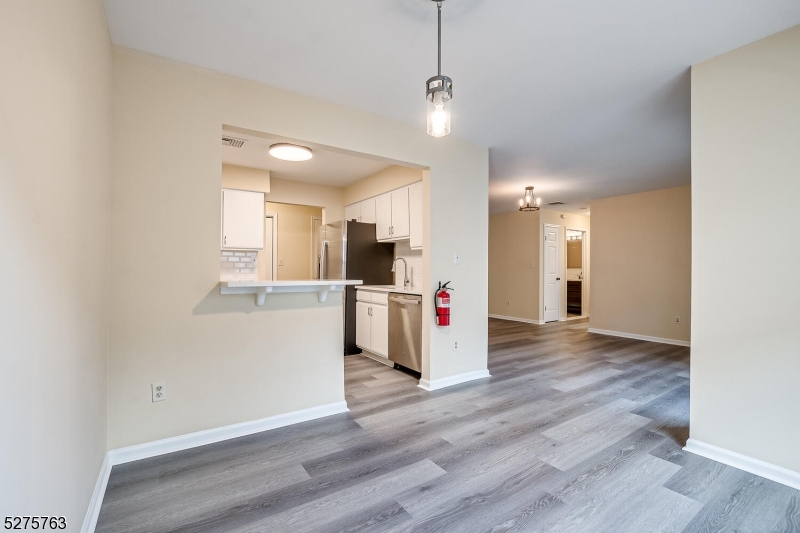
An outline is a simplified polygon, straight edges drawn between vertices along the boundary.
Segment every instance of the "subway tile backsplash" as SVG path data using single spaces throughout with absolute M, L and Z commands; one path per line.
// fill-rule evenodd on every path
M 409 270 L 408 277 L 411 281 L 412 287 L 417 288 L 421 288 L 423 283 L 423 273 L 422 250 L 411 250 L 409 240 L 397 241 L 395 247 L 395 258 L 402 258 L 406 260 Z M 395 286 L 402 287 L 404 279 L 403 274 L 403 263 L 398 261 L 395 276 Z
M 221 251 L 220 260 L 220 281 L 254 281 L 258 280 L 258 252 L 254 251 L 236 252 L 238 251 Z

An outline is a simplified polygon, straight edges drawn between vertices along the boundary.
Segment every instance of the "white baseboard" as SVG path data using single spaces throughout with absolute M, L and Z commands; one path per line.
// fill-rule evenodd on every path
M 432 391 L 459 384 L 471 381 L 490 377 L 488 369 L 481 370 L 433 380 L 420 379 L 418 387 L 428 391 Z
M 612 336 L 627 338 L 652 342 L 689 347 L 690 347 L 690 341 L 686 341 L 674 339 L 655 337 L 630 333 L 599 329 L 588 327 L 588 333 L 593 333 Z
M 252 421 L 225 426 L 113 450 L 107 452 L 81 531 L 83 533 L 93 533 L 96 525 L 112 466 L 129 462 L 175 452 L 295 424 L 350 411 L 345 401 L 333 403 L 287 413 Z
M 800 490 L 800 473 L 731 451 L 698 441 L 690 438 L 683 449 L 688 452 L 713 460 L 796 489 Z
M 519 322 L 540 325 L 544 324 L 544 322 L 539 320 L 530 319 L 514 317 L 494 314 L 488 314 L 489 318 L 493 318 L 498 319 Z
M 299 423 L 349 411 L 345 401 L 328 404 L 273 416 L 257 420 L 230 425 L 127 447 L 109 451 L 112 465 L 121 464 L 214 443 L 226 440 Z
M 80 533 L 94 533 L 103 499 L 111 471 L 112 465 L 110 461 L 110 456 L 106 452 L 100 471 L 84 520 Z

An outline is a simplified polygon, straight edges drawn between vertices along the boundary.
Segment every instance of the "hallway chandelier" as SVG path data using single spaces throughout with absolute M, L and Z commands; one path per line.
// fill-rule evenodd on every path
M 438 74 L 426 81 L 426 98 L 428 102 L 427 125 L 427 134 L 436 137 L 443 137 L 449 134 L 451 130 L 450 113 L 450 101 L 452 97 L 452 81 L 449 77 L 441 75 L 441 9 L 443 0 L 431 0 L 436 2 L 438 15 Z
M 539 211 L 542 199 L 540 198 L 534 198 L 533 194 L 534 188 L 533 186 L 529 186 L 525 188 L 525 192 L 524 197 L 519 200 L 519 211 Z

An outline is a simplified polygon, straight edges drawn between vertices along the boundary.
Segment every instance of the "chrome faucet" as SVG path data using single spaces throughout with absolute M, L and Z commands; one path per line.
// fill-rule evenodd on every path
M 408 266 L 406 261 L 403 257 L 399 257 L 394 260 L 392 267 L 391 272 L 396 272 L 396 265 L 397 261 L 403 261 L 405 266 L 404 271 L 404 289 L 408 288 L 410 284 L 410 281 L 408 277 Z

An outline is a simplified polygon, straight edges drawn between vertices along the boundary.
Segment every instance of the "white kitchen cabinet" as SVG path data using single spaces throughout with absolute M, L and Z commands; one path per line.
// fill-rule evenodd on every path
M 388 306 L 372 303 L 370 351 L 377 354 L 388 358 L 388 346 L 389 342 L 388 325 Z
M 264 246 L 265 212 L 265 193 L 227 189 L 222 189 L 222 208 L 221 245 L 222 249 L 253 250 L 262 250 Z
M 345 207 L 345 220 L 350 221 L 354 220 L 359 221 L 361 217 L 361 207 L 360 203 L 356 203 Z
M 386 240 L 392 238 L 391 232 L 392 220 L 392 193 L 386 193 L 375 198 L 376 212 L 376 235 L 378 240 Z
M 370 303 L 359 301 L 356 304 L 356 344 L 364 349 L 369 349 L 371 342 L 371 328 Z
M 359 203 L 360 207 L 360 222 L 367 223 L 376 224 L 376 198 L 370 198 Z
M 391 238 L 396 239 L 409 237 L 410 232 L 409 205 L 409 188 L 405 187 L 392 192 L 391 193 L 392 219 Z
M 345 207 L 345 220 L 376 224 L 375 205 L 375 198 L 371 198 L 366 200 L 349 205 Z
M 388 359 L 388 300 L 384 297 L 389 295 L 358 290 L 357 294 L 356 313 L 356 345 L 364 350 Z M 374 297 L 376 301 L 369 301 Z
M 410 223 L 410 248 L 414 250 L 423 249 L 423 183 L 419 182 L 409 186 L 409 213 Z

